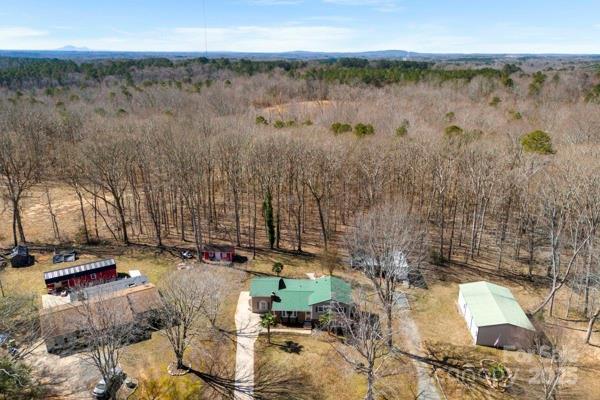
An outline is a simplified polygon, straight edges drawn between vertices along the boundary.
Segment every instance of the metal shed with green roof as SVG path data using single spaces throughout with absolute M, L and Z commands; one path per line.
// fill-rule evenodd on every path
M 509 289 L 486 281 L 459 284 L 458 307 L 465 320 L 468 328 L 474 340 L 474 344 L 502 348 L 528 348 L 531 344 L 535 330 L 529 319 Z
M 351 285 L 338 277 L 325 276 L 315 279 L 293 279 L 274 277 L 261 277 L 252 279 L 250 287 L 251 308 L 254 313 L 263 313 L 271 311 L 284 322 L 292 322 L 301 323 L 318 320 L 320 315 L 331 310 L 342 310 L 348 313 L 352 302 Z

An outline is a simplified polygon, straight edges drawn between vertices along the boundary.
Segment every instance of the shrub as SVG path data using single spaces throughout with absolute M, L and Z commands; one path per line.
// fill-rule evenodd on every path
M 596 84 L 586 95 L 585 100 L 587 102 L 600 103 L 600 84 Z
M 19 400 L 44 398 L 42 386 L 38 384 L 33 377 L 32 371 L 30 367 L 20 361 L 14 360 L 4 355 L 0 355 L 0 393 L 3 399 L 8 399 Z
M 374 127 L 370 124 L 357 123 L 354 128 L 354 132 L 357 137 L 362 137 L 375 134 L 374 133 Z
M 256 117 L 255 122 L 258 125 L 268 125 L 268 122 L 266 118 L 260 115 Z
M 502 78 L 502 83 L 505 87 L 509 88 L 513 88 L 514 86 L 514 82 L 510 77 L 506 76 Z
M 529 94 L 531 95 L 535 95 L 539 94 L 543 85 L 546 80 L 547 76 L 543 73 L 541 71 L 537 71 L 539 72 L 534 73 L 532 77 L 533 79 L 529 86 Z
M 524 135 L 521 137 L 520 142 L 525 152 L 537 153 L 546 155 L 549 154 L 554 154 L 555 152 L 552 146 L 551 138 L 549 134 L 540 130 L 537 130 Z
M 451 111 L 452 112 L 447 112 L 445 115 L 445 120 L 450 123 L 455 121 L 455 113 Z
M 313 123 L 312 120 L 308 119 L 306 119 L 303 123 L 302 121 L 302 125 L 306 126 L 310 126 L 314 124 Z
M 479 139 L 483 136 L 483 131 L 477 129 L 466 131 L 460 127 L 455 125 L 450 125 L 445 130 L 445 138 L 452 143 L 456 144 L 460 146 L 468 144 Z
M 331 131 L 335 134 L 339 134 L 348 132 L 352 131 L 352 128 L 350 124 L 344 123 L 336 122 L 331 125 Z
M 489 367 L 488 369 L 488 373 L 491 378 L 497 380 L 502 380 L 508 378 L 508 373 L 506 369 L 503 364 L 499 363 L 495 363 L 495 364 Z
M 124 116 L 128 113 L 127 112 L 125 109 L 121 108 L 117 110 L 117 115 L 120 116 Z
M 277 274 L 278 277 L 283 270 L 284 268 L 284 265 L 280 262 L 274 262 L 272 266 L 272 271 Z
M 456 125 L 451 125 L 447 127 L 446 127 L 444 132 L 446 137 L 449 139 L 455 138 L 463 135 L 464 131 L 462 128 Z
M 408 128 L 410 127 L 410 122 L 406 119 L 404 119 L 401 124 L 395 131 L 396 136 L 401 137 L 402 137 L 406 136 L 408 132 Z
M 291 127 L 296 126 L 296 121 L 294 120 L 289 120 L 285 121 L 285 126 L 287 127 Z
M 508 112 L 510 116 L 513 120 L 521 120 L 523 118 L 521 113 L 517 111 L 512 110 Z
M 274 127 L 278 129 L 282 128 L 286 126 L 285 122 L 281 120 L 276 120 L 273 125 Z
M 490 102 L 489 105 L 494 107 L 501 103 L 501 99 L 499 97 L 495 96 L 494 96 Z

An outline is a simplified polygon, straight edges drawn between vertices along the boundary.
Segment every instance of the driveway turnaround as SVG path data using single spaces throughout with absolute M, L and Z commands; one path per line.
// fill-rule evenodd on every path
M 250 297 L 248 291 L 242 291 L 239 297 L 235 315 L 237 341 L 235 379 L 235 386 L 236 388 L 234 398 L 237 400 L 250 400 L 253 398 L 254 374 L 254 345 L 260 331 L 260 315 L 251 312 L 250 307 Z

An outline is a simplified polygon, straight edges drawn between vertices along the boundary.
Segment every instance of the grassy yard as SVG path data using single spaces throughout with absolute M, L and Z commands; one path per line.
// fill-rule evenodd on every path
M 306 389 L 315 399 L 324 400 L 351 400 L 363 398 L 366 392 L 366 378 L 352 369 L 333 348 L 330 343 L 334 339 L 325 334 L 307 336 L 278 333 L 272 335 L 272 345 L 268 344 L 266 336 L 261 335 L 255 345 L 255 369 L 265 364 L 291 375 L 302 374 L 306 379 Z M 403 368 L 400 374 L 388 377 L 382 380 L 380 387 L 386 386 L 386 393 L 394 393 L 394 397 L 385 397 L 399 399 L 414 398 L 413 382 L 414 380 L 411 368 Z M 292 341 L 299 350 L 298 352 L 290 352 L 285 345 L 287 341 Z
M 151 339 L 128 346 L 124 354 L 121 364 L 126 372 L 131 376 L 138 379 L 139 386 L 131 399 L 143 399 L 152 398 L 153 394 L 156 398 L 167 399 L 191 398 L 193 394 L 201 391 L 202 385 L 200 379 L 191 374 L 178 377 L 172 377 L 166 372 L 168 364 L 174 360 L 174 356 L 168 340 L 159 333 L 154 333 Z
M 150 339 L 126 347 L 121 363 L 125 371 L 131 376 L 139 380 L 140 386 L 132 398 L 137 399 L 159 398 L 164 399 L 192 399 L 201 398 L 206 389 L 202 381 L 192 373 L 181 377 L 171 377 L 167 372 L 167 365 L 175 359 L 172 350 L 165 336 L 155 332 Z M 42 272 L 113 256 L 97 256 L 83 253 L 78 260 L 72 263 L 52 264 L 51 254 L 34 252 L 36 263 L 32 267 L 17 269 L 7 267 L 0 275 L 6 294 L 34 294 L 40 299 L 46 291 Z M 140 270 L 153 283 L 160 287 L 164 277 L 170 273 L 177 273 L 178 259 L 171 256 L 132 248 L 126 250 L 120 255 L 115 256 L 118 272 L 123 273 L 133 269 Z M 235 345 L 230 339 L 224 339 L 218 342 L 208 341 L 193 344 L 186 355 L 186 362 L 194 368 L 203 372 L 206 368 L 205 358 L 208 353 L 214 358 L 218 358 L 218 364 L 227 366 L 219 371 L 227 378 L 233 378 L 233 367 L 235 363 Z M 211 268 L 218 269 L 220 274 L 226 277 L 227 289 L 221 303 L 221 311 L 218 325 L 225 330 L 232 332 L 235 328 L 234 316 L 239 293 L 243 289 L 245 273 L 229 268 L 213 266 L 201 266 L 197 268 Z
M 113 256 L 103 256 L 99 257 L 91 254 L 81 254 L 78 260 L 70 263 L 52 264 L 52 253 L 39 253 L 33 252 L 36 258 L 36 262 L 33 266 L 24 268 L 15 268 L 7 267 L 4 271 L 0 272 L 0 277 L 6 294 L 46 294 L 46 289 L 43 276 L 43 272 L 67 267 L 105 258 L 110 258 Z M 176 259 L 169 256 L 156 256 L 147 252 L 140 251 L 131 249 L 123 255 L 114 257 L 117 263 L 117 271 L 120 273 L 125 273 L 133 269 L 138 269 L 149 278 L 150 282 L 157 283 L 167 273 L 176 269 Z
M 482 359 L 493 359 L 501 362 L 515 373 L 514 386 L 504 393 L 476 385 L 470 384 L 439 369 L 437 374 L 445 394 L 450 399 L 505 399 L 538 398 L 541 394 L 541 387 L 535 377 L 539 370 L 539 363 L 533 355 L 523 352 L 514 352 L 473 345 L 472 339 L 464 321 L 457 308 L 458 284 L 459 280 L 452 279 L 443 281 L 431 279 L 429 289 L 411 289 L 410 293 L 413 317 L 419 328 L 425 353 L 454 365 L 472 364 L 478 366 Z M 570 344 L 569 360 L 573 365 L 567 369 L 567 374 L 560 398 L 595 398 L 600 387 L 596 378 L 598 370 L 594 365 L 600 354 L 600 349 L 589 346 L 584 346 L 581 340 L 582 333 L 573 328 L 567 330 L 564 339 Z M 529 309 L 541 300 L 543 293 L 535 288 L 513 283 L 509 281 L 485 277 L 478 280 L 485 279 L 509 287 L 524 309 Z M 545 328 L 548 333 L 552 333 L 553 321 L 546 321 Z M 470 276 L 463 281 L 468 282 L 473 280 Z

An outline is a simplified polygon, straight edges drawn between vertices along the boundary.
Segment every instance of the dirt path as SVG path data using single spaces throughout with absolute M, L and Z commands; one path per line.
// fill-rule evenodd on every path
M 242 291 L 239 297 L 235 315 L 236 330 L 237 338 L 235 380 L 236 384 L 235 400 L 249 400 L 253 398 L 252 395 L 254 383 L 254 345 L 260 331 L 260 316 L 251 312 L 249 304 L 250 299 L 249 292 Z
M 441 400 L 437 387 L 433 379 L 429 373 L 429 369 L 419 361 L 415 360 L 414 363 L 417 373 L 419 400 Z M 421 339 L 418 328 L 411 316 L 409 310 L 405 310 L 403 313 L 402 324 L 402 330 L 405 340 L 406 351 L 411 352 L 409 353 L 420 355 Z
M 61 399 L 70 400 L 92 400 L 93 397 L 91 393 L 92 389 L 100 377 L 99 373 L 93 366 L 85 362 L 79 355 L 61 356 L 47 353 L 45 345 L 42 345 L 37 348 L 27 357 L 27 361 L 31 363 L 39 377 L 43 383 L 52 387 L 53 394 L 57 396 Z

